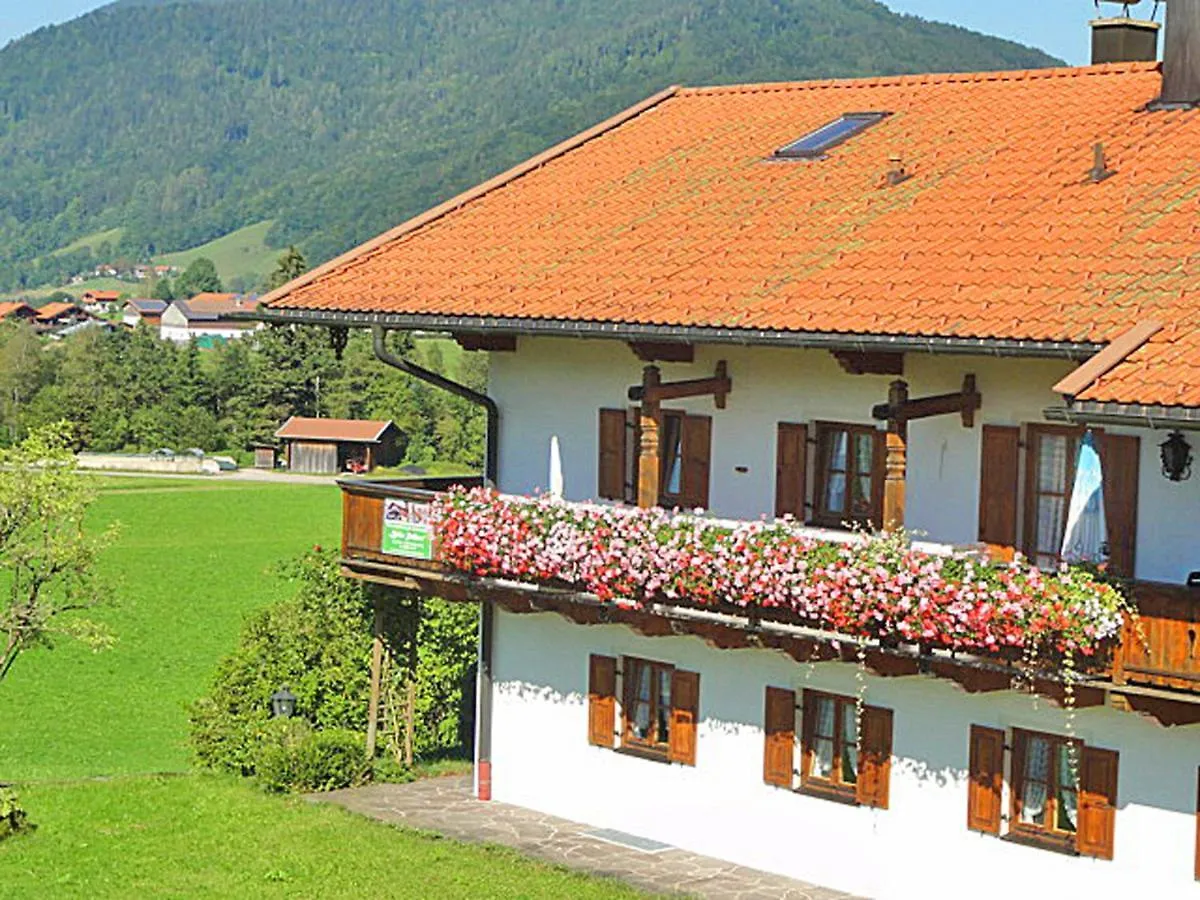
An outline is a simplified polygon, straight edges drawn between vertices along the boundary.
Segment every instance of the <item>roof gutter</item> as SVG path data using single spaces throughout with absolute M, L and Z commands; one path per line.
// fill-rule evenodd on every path
M 1174 407 L 1154 405 L 1105 403 L 1090 401 L 1076 401 L 1065 407 L 1052 407 L 1045 409 L 1043 414 L 1047 420 L 1072 424 L 1121 425 L 1154 429 L 1164 428 L 1200 431 L 1200 407 Z
M 624 323 L 610 323 L 574 320 L 349 312 L 326 310 L 260 309 L 245 317 L 267 322 L 417 331 L 485 333 L 606 339 L 785 347 L 836 350 L 908 352 L 919 353 L 1084 360 L 1099 352 L 1104 344 L 1080 342 L 884 335 Z
M 386 340 L 388 330 L 379 324 L 372 327 L 373 348 L 376 358 L 385 363 L 435 387 L 449 392 L 485 409 L 487 417 L 485 463 L 485 477 L 493 486 L 498 482 L 498 439 L 499 411 L 494 399 L 435 373 L 392 353 L 387 347 Z

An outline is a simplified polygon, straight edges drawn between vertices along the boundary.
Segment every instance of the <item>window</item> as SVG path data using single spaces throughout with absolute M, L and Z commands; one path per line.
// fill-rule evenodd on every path
M 805 690 L 804 695 L 804 722 L 802 740 L 803 765 L 801 772 L 801 783 L 805 786 L 814 786 L 855 797 L 858 778 L 858 722 L 856 701 L 852 698 Z
M 656 502 L 663 507 L 689 509 L 708 508 L 712 430 L 711 417 L 690 415 L 677 410 L 661 411 L 659 426 L 659 495 Z M 603 499 L 637 502 L 640 440 L 640 428 L 634 423 L 640 412 L 633 409 L 628 416 L 622 409 L 601 409 L 600 415 L 597 495 Z
M 684 452 L 683 443 L 685 415 L 677 411 L 664 411 L 662 415 L 660 460 L 660 485 L 661 505 L 666 507 L 683 505 L 683 484 Z
M 883 112 L 860 112 L 845 114 L 837 119 L 809 133 L 777 150 L 775 156 L 781 158 L 818 158 L 834 147 L 849 140 L 886 118 L 891 113 Z
M 622 668 L 625 688 L 623 741 L 624 745 L 666 756 L 670 746 L 673 666 L 625 656 Z
M 1081 431 L 1074 429 L 1045 426 L 1030 426 L 1028 434 L 1029 470 L 1027 474 L 1026 523 L 1026 553 L 1037 566 L 1051 568 L 1058 564 L 1065 529 Z
M 883 433 L 870 426 L 822 423 L 818 425 L 818 499 L 814 520 L 828 527 L 841 527 L 846 524 L 871 525 L 878 526 L 882 520 L 883 457 Z
M 1014 832 L 1061 839 L 1072 843 L 1078 828 L 1079 808 L 1077 786 L 1082 744 L 1062 737 L 1015 729 L 1013 747 L 1012 827 Z

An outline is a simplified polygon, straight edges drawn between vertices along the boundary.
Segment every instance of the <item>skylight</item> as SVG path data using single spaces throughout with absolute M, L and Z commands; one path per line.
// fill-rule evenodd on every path
M 856 112 L 846 114 L 789 144 L 777 150 L 774 156 L 784 158 L 818 158 L 834 147 L 851 139 L 888 116 L 888 112 Z

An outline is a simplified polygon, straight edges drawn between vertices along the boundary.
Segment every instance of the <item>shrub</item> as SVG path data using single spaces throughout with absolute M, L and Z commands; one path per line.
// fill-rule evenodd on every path
M 301 720 L 288 720 L 270 729 L 259 749 L 255 767 L 258 782 L 266 790 L 279 793 L 294 791 L 329 791 L 351 786 L 364 780 L 369 771 L 365 758 L 363 736 L 356 732 L 338 728 L 315 731 Z
M 0 842 L 23 831 L 31 831 L 35 826 L 28 821 L 27 814 L 21 805 L 18 796 L 12 791 L 5 788 L 0 788 Z

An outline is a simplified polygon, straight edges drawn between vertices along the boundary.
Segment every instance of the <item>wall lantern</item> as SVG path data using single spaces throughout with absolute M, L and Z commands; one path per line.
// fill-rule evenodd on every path
M 271 696 L 272 717 L 283 719 L 291 718 L 296 711 L 297 697 L 285 686 Z
M 1174 430 L 1160 446 L 1160 450 L 1163 476 L 1172 481 L 1177 482 L 1190 478 L 1193 458 L 1190 445 L 1182 433 Z

